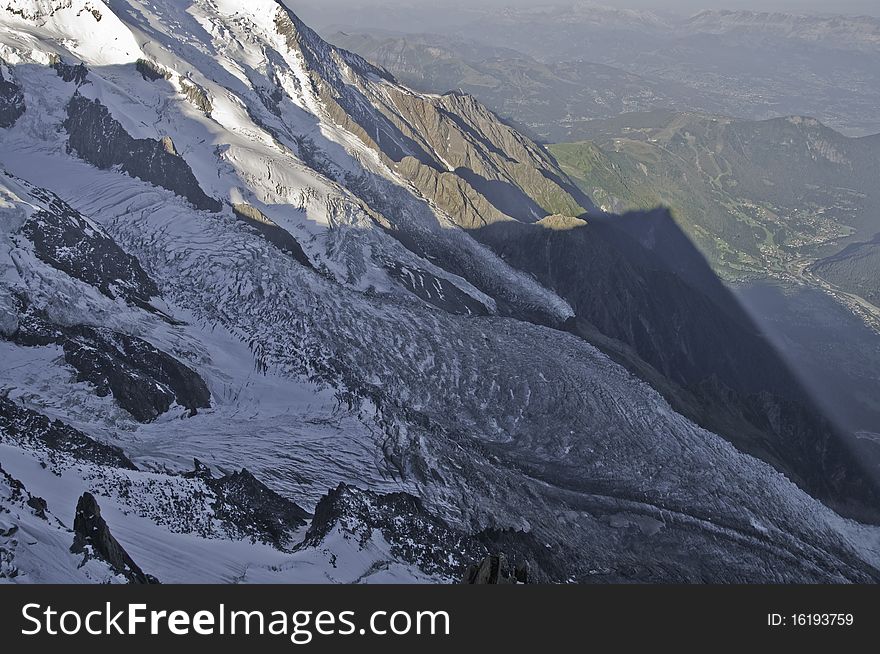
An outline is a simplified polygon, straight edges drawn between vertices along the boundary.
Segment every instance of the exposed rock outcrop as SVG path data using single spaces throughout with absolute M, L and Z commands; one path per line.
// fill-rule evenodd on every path
M 89 382 L 95 386 L 96 394 L 102 397 L 112 394 L 118 404 L 140 422 L 150 422 L 170 409 L 175 402 L 195 415 L 200 408 L 210 408 L 210 391 L 202 378 L 192 369 L 142 339 L 119 332 L 82 325 L 69 327 L 51 323 L 42 312 L 26 304 L 21 304 L 17 331 L 9 339 L 20 345 L 31 346 L 62 345 L 65 361 L 77 370 L 77 380 Z
M 129 470 L 136 470 L 136 467 L 120 448 L 98 442 L 85 434 L 58 420 L 52 420 L 37 412 L 19 405 L 3 394 L 0 398 L 0 442 L 4 441 L 11 442 L 21 447 L 45 447 L 52 451 L 70 454 L 78 460 Z
M 426 511 L 419 499 L 406 493 L 380 494 L 341 483 L 321 499 L 315 510 L 315 516 L 304 540 L 305 544 L 315 546 L 320 544 L 333 528 L 337 527 L 365 544 L 377 530 L 391 546 L 391 553 L 404 561 L 416 565 L 425 572 L 454 579 L 460 577 L 467 564 L 486 555 L 486 550 L 467 536 L 456 531 L 442 520 Z
M 387 264 L 386 269 L 389 275 L 421 299 L 450 313 L 464 315 L 489 315 L 489 311 L 484 304 L 472 297 L 448 280 L 437 276 L 418 268 L 405 266 L 397 262 Z
M 143 269 L 137 259 L 127 253 L 99 226 L 75 210 L 53 193 L 31 186 L 28 191 L 46 208 L 35 212 L 22 226 L 21 233 L 33 243 L 36 256 L 42 261 L 71 276 L 95 287 L 110 298 L 120 297 L 131 304 L 152 311 L 156 311 L 149 303 L 151 298 L 160 295 L 155 283 Z
M 215 478 L 209 468 L 196 459 L 194 463 L 194 470 L 184 476 L 201 479 L 216 496 L 216 501 L 212 505 L 217 518 L 230 524 L 242 534 L 282 549 L 291 546 L 295 531 L 304 526 L 311 515 L 295 503 L 279 495 L 257 479 L 246 469 Z
M 4 63 L 0 59 L 0 128 L 7 128 L 12 126 L 25 111 L 26 107 L 23 91 L 15 82 L 11 77 L 11 73 L 6 70 Z
M 186 199 L 196 208 L 216 212 L 222 209 L 222 203 L 206 194 L 201 188 L 192 170 L 185 160 L 177 154 L 173 154 L 159 141 L 151 139 L 134 139 L 110 114 L 109 110 L 97 100 L 90 100 L 77 93 L 67 105 L 67 118 L 63 124 L 69 135 L 68 150 L 99 168 L 106 169 L 118 166 L 127 174 L 171 191 Z
M 505 584 L 528 583 L 529 579 L 528 565 L 512 566 L 504 554 L 486 556 L 480 563 L 472 565 L 468 568 L 462 580 L 462 584 Z
M 181 85 L 185 98 L 204 113 L 209 116 L 213 110 L 213 105 L 204 89 L 191 81 L 182 80 Z
M 68 83 L 74 83 L 77 87 L 86 83 L 89 71 L 87 67 L 83 63 L 77 64 L 67 64 L 61 58 L 57 58 L 51 65 L 61 79 Z
M 100 508 L 94 496 L 86 491 L 78 501 L 74 523 L 74 541 L 70 552 L 83 555 L 83 563 L 92 557 L 103 560 L 117 573 L 127 578 L 130 583 L 147 584 L 159 583 L 156 578 L 143 572 L 112 534 L 106 522 L 101 515 Z
M 531 571 L 533 566 L 532 548 L 547 548 L 542 544 L 533 543 L 531 535 L 509 530 L 487 530 L 473 535 L 465 534 L 426 510 L 419 498 L 403 492 L 381 494 L 341 484 L 321 499 L 316 508 L 314 518 L 304 540 L 305 545 L 318 546 L 333 529 L 339 529 L 350 537 L 356 538 L 363 548 L 376 532 L 391 546 L 391 554 L 429 574 L 452 580 L 463 579 L 465 583 L 529 583 L 535 580 Z M 539 572 L 538 579 L 546 581 L 564 579 L 564 574 L 549 564 L 544 566 L 549 572 Z M 491 554 L 502 551 L 498 547 L 506 547 L 515 552 L 512 558 L 504 554 Z M 538 556 L 551 556 L 539 551 Z M 472 565 L 475 560 L 482 563 Z
M 5 2 L 5 10 L 26 20 L 40 20 L 53 16 L 58 12 L 73 6 L 72 0 L 35 0 L 28 2 Z
M 140 58 L 135 63 L 136 70 L 142 75 L 145 80 L 154 81 L 161 79 L 169 80 L 172 74 L 158 64 L 152 61 L 146 59 Z
M 111 393 L 119 404 L 141 422 L 149 422 L 168 410 L 174 402 L 188 409 L 191 415 L 196 415 L 198 408 L 210 408 L 210 392 L 205 383 L 198 374 L 169 355 L 140 339 L 116 332 L 102 332 L 82 325 L 76 331 L 75 337 L 64 342 L 65 360 L 78 370 L 78 379 L 95 385 L 97 394 L 104 396 Z

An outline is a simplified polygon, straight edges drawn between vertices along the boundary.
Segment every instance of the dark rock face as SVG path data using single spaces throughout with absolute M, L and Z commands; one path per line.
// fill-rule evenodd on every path
M 79 339 L 65 341 L 64 345 L 65 359 L 79 371 L 78 380 L 93 382 L 99 395 L 113 394 L 114 398 L 139 421 L 149 422 L 168 410 L 174 400 L 189 410 L 191 415 L 195 415 L 198 408 L 210 408 L 210 393 L 205 383 L 198 374 L 169 355 L 155 348 L 145 341 L 124 334 L 79 327 Z
M 54 194 L 34 187 L 30 192 L 45 204 L 46 209 L 35 212 L 22 227 L 21 233 L 33 243 L 36 256 L 44 262 L 73 277 L 98 288 L 102 293 L 112 298 L 120 297 L 131 304 L 153 311 L 149 303 L 151 298 L 159 295 L 159 289 L 143 269 L 137 259 L 127 253 L 101 228 L 68 205 Z
M 479 563 L 469 567 L 461 582 L 465 584 L 505 584 L 528 583 L 528 566 L 514 567 L 508 561 L 504 554 L 487 556 Z
M 0 128 L 7 128 L 13 126 L 20 116 L 23 115 L 26 109 L 24 95 L 20 87 L 11 80 L 6 78 L 2 61 L 0 61 Z
M 37 516 L 43 519 L 47 519 L 46 514 L 48 507 L 46 500 L 39 497 L 32 496 L 28 499 L 27 504 L 34 512 Z
M 215 494 L 217 499 L 213 506 L 216 517 L 236 527 L 237 531 L 254 539 L 271 544 L 280 550 L 291 545 L 294 532 L 299 528 L 304 526 L 311 515 L 295 503 L 279 495 L 266 486 L 245 469 L 216 479 L 209 469 L 199 461 L 195 460 L 195 470 L 185 476 L 202 479 Z
M 237 219 L 258 232 L 268 241 L 306 267 L 313 268 L 312 264 L 299 243 L 291 234 L 266 216 L 258 209 L 250 205 L 241 203 L 233 205 L 233 211 Z
M 391 554 L 427 573 L 454 579 L 467 579 L 471 577 L 474 561 L 503 561 L 503 566 L 495 565 L 494 578 L 499 578 L 499 569 L 503 569 L 503 578 L 514 580 L 507 582 L 496 581 L 491 583 L 523 583 L 561 581 L 570 577 L 563 561 L 530 533 L 508 530 L 485 530 L 476 534 L 466 534 L 454 528 L 424 508 L 420 499 L 407 493 L 380 494 L 341 484 L 322 498 L 315 509 L 315 515 L 303 542 L 306 546 L 318 546 L 335 526 L 355 538 L 364 546 L 376 530 L 391 546 Z
M 63 124 L 69 135 L 68 150 L 88 162 L 104 170 L 117 166 L 129 175 L 171 191 L 186 199 L 198 209 L 219 212 L 222 208 L 222 203 L 206 194 L 200 187 L 190 167 L 183 158 L 168 151 L 161 142 L 151 139 L 134 139 L 110 114 L 107 108 L 100 103 L 76 94 L 67 105 L 67 119 Z
M 79 460 L 122 469 L 137 470 L 136 466 L 128 459 L 120 448 L 98 442 L 79 431 L 57 420 L 52 420 L 37 412 L 19 405 L 3 395 L 0 399 L 0 440 L 10 439 L 18 444 L 33 442 L 54 451 L 67 453 Z
M 359 540 L 362 545 L 366 544 L 375 529 L 391 544 L 391 553 L 403 560 L 416 565 L 428 574 L 439 574 L 458 579 L 469 562 L 481 558 L 487 554 L 484 547 L 469 537 L 454 530 L 442 520 L 426 512 L 419 499 L 406 493 L 379 494 L 341 484 L 321 499 L 315 510 L 315 516 L 304 540 L 304 544 L 317 546 L 336 525 Z
M 13 477 L 3 468 L 2 463 L 0 463 L 0 479 L 8 488 L 10 495 L 10 499 L 13 501 L 22 501 L 26 495 L 30 497 L 21 481 Z
M 59 59 L 51 65 L 58 75 L 58 76 L 68 83 L 74 82 L 79 87 L 87 81 L 88 73 L 88 69 L 85 65 L 81 63 L 77 65 L 63 63 L 65 62 Z
M 547 547 L 546 543 L 534 533 L 511 529 L 485 529 L 473 535 L 473 539 L 485 547 L 487 551 L 503 555 L 520 583 L 556 583 L 568 580 L 572 573 L 571 562 L 554 550 Z
M 462 315 L 471 315 L 484 316 L 489 314 L 486 306 L 460 289 L 454 284 L 447 280 L 420 269 L 402 265 L 398 262 L 386 264 L 386 270 L 389 275 L 421 299 L 450 313 Z
M 130 583 L 147 584 L 159 583 L 155 577 L 144 573 L 112 535 L 106 521 L 102 518 L 99 505 L 91 493 L 86 492 L 79 498 L 74 523 L 74 542 L 70 549 L 74 553 L 84 555 L 84 562 L 93 557 L 105 561 L 118 574 L 125 576 Z
M 64 351 L 65 361 L 77 370 L 77 381 L 85 381 L 94 385 L 99 396 L 104 397 L 111 394 L 120 406 L 140 422 L 150 422 L 169 409 L 175 401 L 195 415 L 199 408 L 210 408 L 210 392 L 204 381 L 197 373 L 174 358 L 141 339 L 110 330 L 95 328 L 83 325 L 68 327 L 52 324 L 37 310 L 24 304 L 20 312 L 18 329 L 9 340 L 25 346 L 61 345 Z

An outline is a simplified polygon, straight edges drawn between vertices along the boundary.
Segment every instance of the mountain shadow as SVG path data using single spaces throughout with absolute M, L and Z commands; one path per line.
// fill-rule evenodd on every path
M 702 426 L 725 437 L 740 450 L 767 461 L 807 491 L 844 515 L 880 523 L 878 480 L 864 469 L 845 443 L 843 434 L 822 414 L 805 389 L 666 210 L 648 212 L 581 219 L 554 217 L 531 225 L 509 220 L 470 231 L 472 236 L 495 251 L 511 265 L 530 274 L 569 302 L 576 315 L 556 327 L 585 338 L 662 393 L 674 408 Z

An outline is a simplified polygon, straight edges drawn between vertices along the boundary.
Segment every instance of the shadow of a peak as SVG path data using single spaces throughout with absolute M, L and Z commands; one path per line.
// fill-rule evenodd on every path
M 571 219 L 546 219 L 530 225 L 508 220 L 471 231 L 472 236 L 494 250 L 511 265 L 530 274 L 569 302 L 576 315 L 558 327 L 586 339 L 662 393 L 673 408 L 707 429 L 723 436 L 740 450 L 769 462 L 801 487 L 844 515 L 875 523 L 880 522 L 878 479 L 865 470 L 835 427 L 738 302 L 664 208 L 649 212 Z

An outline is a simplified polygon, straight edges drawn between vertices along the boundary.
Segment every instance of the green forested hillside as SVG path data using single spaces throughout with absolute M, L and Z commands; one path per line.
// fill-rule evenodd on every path
M 850 139 L 809 118 L 792 117 L 760 121 L 744 121 L 705 115 L 656 113 L 594 122 L 590 141 L 549 146 L 565 171 L 604 209 L 616 212 L 665 204 L 672 209 L 676 219 L 720 273 L 730 279 L 785 271 L 803 260 L 811 261 L 838 252 L 848 244 L 871 239 L 880 229 L 880 142 L 874 137 Z

